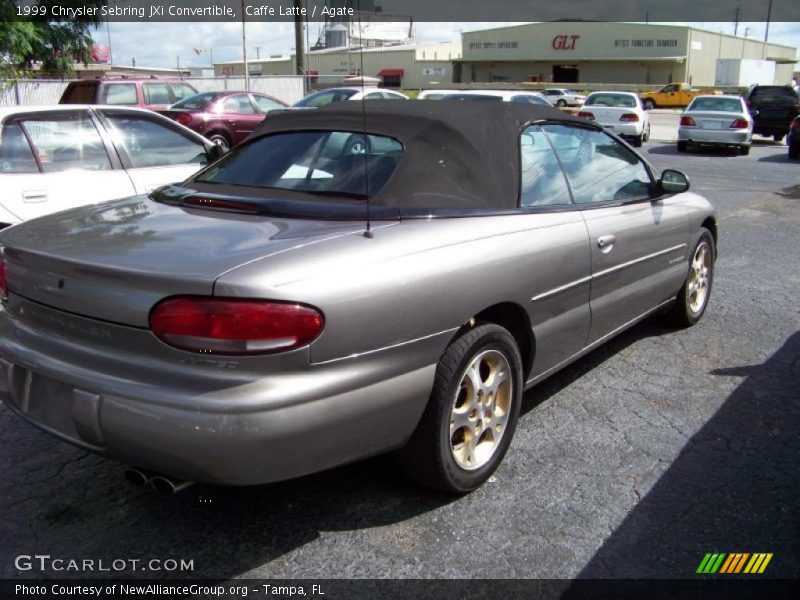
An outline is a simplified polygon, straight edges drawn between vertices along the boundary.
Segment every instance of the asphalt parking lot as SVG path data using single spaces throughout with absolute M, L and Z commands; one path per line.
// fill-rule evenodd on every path
M 194 573 L 123 571 L 114 575 L 145 576 L 360 578 L 457 578 L 692 577 L 705 552 L 772 552 L 768 576 L 800 577 L 800 472 L 796 463 L 800 452 L 800 162 L 788 162 L 786 147 L 758 137 L 749 157 L 721 151 L 679 153 L 661 132 L 643 149 L 655 166 L 683 169 L 692 179 L 692 190 L 710 197 L 719 212 L 720 248 L 712 298 L 706 317 L 692 330 L 674 330 L 656 318 L 643 323 L 528 392 L 512 449 L 494 478 L 474 494 L 457 498 L 430 493 L 401 479 L 385 456 L 290 482 L 252 488 L 226 488 L 198 485 L 173 498 L 125 483 L 120 466 L 58 441 L 0 408 L 0 577 L 61 576 L 78 576 L 82 573 L 24 572 L 15 569 L 14 556 L 39 553 L 67 559 L 193 559 Z M 664 132 L 676 115 L 664 112 Z

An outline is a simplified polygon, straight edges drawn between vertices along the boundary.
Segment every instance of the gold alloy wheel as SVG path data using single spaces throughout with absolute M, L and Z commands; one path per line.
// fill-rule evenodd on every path
M 693 259 L 691 265 L 689 276 L 687 293 L 688 297 L 687 299 L 689 310 L 694 314 L 700 313 L 703 309 L 708 298 L 712 260 L 710 247 L 708 243 L 704 241 L 697 248 Z
M 487 464 L 494 455 L 506 430 L 513 393 L 513 382 L 511 378 L 511 370 L 508 360 L 501 352 L 494 350 L 487 350 L 475 356 L 464 372 L 456 392 L 451 412 L 449 432 L 451 452 L 458 466 L 466 470 L 476 470 Z

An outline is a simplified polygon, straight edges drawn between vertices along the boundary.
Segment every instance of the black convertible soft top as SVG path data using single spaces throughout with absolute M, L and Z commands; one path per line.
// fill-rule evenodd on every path
M 316 110 L 293 110 L 270 115 L 256 130 L 248 141 L 279 132 L 321 130 L 362 132 L 394 138 L 404 145 L 403 156 L 389 180 L 371 201 L 374 205 L 400 208 L 457 209 L 512 209 L 518 206 L 520 174 L 520 133 L 528 124 L 540 121 L 568 122 L 591 126 L 583 119 L 576 118 L 554 108 L 537 105 L 502 102 L 369 100 L 365 102 L 343 101 Z

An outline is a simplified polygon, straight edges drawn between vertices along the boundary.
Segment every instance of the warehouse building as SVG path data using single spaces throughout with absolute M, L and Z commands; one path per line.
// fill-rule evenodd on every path
M 456 82 L 509 82 L 610 83 L 663 85 L 674 82 L 685 82 L 699 86 L 714 86 L 718 59 L 759 59 L 775 62 L 774 84 L 791 83 L 797 48 L 697 29 L 685 26 L 569 21 L 528 24 L 462 33 L 462 57 L 456 66 Z
M 454 69 L 461 54 L 461 43 L 455 42 L 431 44 L 406 44 L 365 48 L 351 47 L 339 47 L 308 52 L 305 56 L 305 67 L 312 83 L 327 84 L 340 84 L 348 77 L 362 75 L 378 78 L 383 87 L 412 89 L 425 87 L 437 83 L 450 83 L 454 81 Z M 248 60 L 250 75 L 287 75 L 296 73 L 294 56 L 261 58 Z M 213 64 L 217 76 L 244 76 L 243 61 Z
M 703 30 L 685 26 L 571 21 L 558 21 L 503 27 L 462 33 L 460 43 L 386 45 L 378 47 L 336 47 L 308 52 L 304 59 L 312 84 L 338 84 L 350 75 L 376 76 L 385 87 L 418 89 L 437 84 L 517 84 L 525 82 L 648 85 L 652 86 L 683 82 L 698 86 L 715 86 L 718 61 L 732 59 L 769 61 L 774 69 L 773 83 L 784 85 L 792 82 L 797 50 L 793 47 Z M 293 55 L 248 60 L 250 75 L 287 75 L 296 73 Z M 240 76 L 244 75 L 243 62 L 214 64 L 216 75 Z

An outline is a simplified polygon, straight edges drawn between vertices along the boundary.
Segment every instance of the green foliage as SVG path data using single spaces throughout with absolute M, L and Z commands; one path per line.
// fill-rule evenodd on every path
M 76 61 L 87 63 L 90 58 L 90 51 L 93 41 L 89 34 L 90 28 L 96 27 L 100 21 L 99 15 L 66 20 L 52 15 L 52 7 L 56 5 L 73 8 L 105 5 L 107 0 L 38 0 L 35 4 L 49 8 L 45 16 L 33 17 L 17 16 L 17 0 L 0 0 L 0 79 L 13 79 L 31 75 L 35 63 L 41 66 L 39 74 L 68 77 L 74 73 L 74 65 Z

